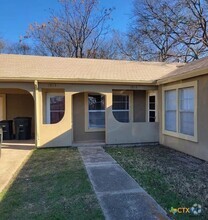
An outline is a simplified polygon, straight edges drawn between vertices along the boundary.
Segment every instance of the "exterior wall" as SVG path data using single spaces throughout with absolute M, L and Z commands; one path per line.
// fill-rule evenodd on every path
M 114 117 L 112 113 L 112 91 L 115 90 L 153 90 L 158 89 L 154 86 L 128 86 L 106 85 L 95 85 L 61 84 L 47 84 L 39 83 L 39 85 L 36 85 L 36 101 L 37 115 L 36 113 L 37 121 L 37 147 L 52 147 L 71 146 L 76 138 L 83 137 L 80 139 L 84 139 L 83 133 L 79 136 L 75 130 L 75 136 L 73 133 L 73 95 L 84 92 L 92 92 L 104 94 L 106 98 L 106 117 L 105 140 L 106 144 L 115 144 L 119 142 L 119 144 L 126 143 L 151 142 L 155 142 L 159 141 L 158 136 L 159 132 L 157 128 L 158 124 L 156 123 L 152 123 L 147 127 L 149 123 L 141 123 L 137 126 L 135 122 L 133 126 L 123 123 L 117 122 Z M 45 124 L 43 119 L 44 104 L 42 91 L 46 90 L 49 89 L 54 92 L 57 90 L 63 89 L 65 92 L 65 113 L 63 119 L 59 123 L 55 124 Z M 137 134 L 133 131 L 138 128 L 136 127 L 139 126 Z M 112 132 L 112 128 L 116 129 L 116 132 Z M 96 139 L 99 137 L 95 134 Z M 100 138 L 103 137 L 101 134 Z
M 78 93 L 73 96 L 73 141 L 76 142 L 94 142 L 92 141 L 99 142 L 105 142 L 105 133 L 104 131 L 96 132 L 86 132 L 85 129 L 85 100 L 84 93 Z
M 197 131 L 198 138 L 197 142 L 193 142 L 191 141 L 178 138 L 167 135 L 162 134 L 162 87 L 167 86 L 165 85 L 161 86 L 159 86 L 159 106 L 160 136 L 160 143 L 167 146 L 183 152 L 191 155 L 208 161 L 208 134 L 207 136 L 208 128 L 208 115 L 207 111 L 208 107 L 208 75 L 203 75 L 205 76 L 196 77 L 191 79 L 185 80 L 179 82 L 168 84 L 167 85 L 172 85 L 188 82 L 197 81 L 198 86 L 196 87 L 198 88 L 197 95 L 197 108 L 197 127 L 198 133 Z
M 6 116 L 7 120 L 12 120 L 16 117 L 32 117 L 32 133 L 34 137 L 34 101 L 33 97 L 29 94 L 7 94 L 6 97 Z
M 107 120 L 106 123 L 106 143 L 109 144 L 129 144 L 144 143 L 159 142 L 159 124 L 157 123 L 138 122 L 122 123 L 117 121 L 114 117 L 112 113 L 112 93 L 108 94 L 107 103 L 106 116 Z
M 134 120 L 132 121 L 137 122 L 145 122 L 146 120 L 146 91 L 144 90 L 142 91 L 134 91 L 133 96 L 133 104 Z

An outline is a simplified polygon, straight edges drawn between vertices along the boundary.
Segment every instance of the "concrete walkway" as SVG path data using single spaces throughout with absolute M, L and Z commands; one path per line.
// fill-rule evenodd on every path
M 83 160 L 89 177 L 102 209 L 106 219 L 111 220 L 138 220 L 169 219 L 166 214 L 166 213 L 156 202 L 151 196 L 147 194 L 131 176 L 119 165 L 117 163 L 110 155 L 106 153 L 102 147 L 80 147 L 78 148 Z
M 12 178 L 21 166 L 30 155 L 35 146 L 34 144 L 22 143 L 16 144 L 18 143 L 5 143 L 7 144 L 2 144 L 1 154 L 0 161 L 0 192 L 2 192 L 4 188 L 8 185 Z

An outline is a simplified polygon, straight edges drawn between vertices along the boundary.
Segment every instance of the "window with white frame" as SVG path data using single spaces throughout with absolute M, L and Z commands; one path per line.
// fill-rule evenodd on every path
M 197 92 L 197 81 L 193 82 L 185 83 L 173 86 L 166 87 L 162 90 L 164 90 L 164 121 L 163 126 L 164 130 L 162 131 L 166 134 L 192 141 L 197 141 L 197 98 L 196 100 Z
M 194 87 L 189 87 L 191 88 L 185 88 L 179 89 L 179 118 L 180 116 L 179 122 L 180 120 L 179 127 L 179 131 L 180 133 L 189 135 L 194 136 Z
M 105 97 L 104 95 L 96 94 L 88 94 L 88 128 L 95 129 L 100 129 L 105 128 Z
M 149 93 L 148 96 L 148 122 L 156 122 L 157 113 L 156 110 L 156 93 Z
M 47 93 L 46 98 L 46 123 L 49 124 L 54 124 L 59 122 L 63 118 L 65 110 L 65 98 L 64 94 L 60 93 Z
M 113 94 L 113 104 L 112 109 L 114 117 L 120 122 L 129 122 L 130 120 L 130 102 L 129 98 L 130 99 L 128 94 Z
M 165 91 L 165 130 L 172 131 L 176 132 L 176 90 L 168 90 L 170 91 Z

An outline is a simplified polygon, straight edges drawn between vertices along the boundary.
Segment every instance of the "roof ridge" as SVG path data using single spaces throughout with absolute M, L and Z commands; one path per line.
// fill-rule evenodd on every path
M 0 56 L 14 56 L 28 58 L 34 57 L 35 58 L 52 59 L 69 59 L 74 60 L 91 61 L 98 61 L 103 62 L 101 61 L 108 62 L 112 62 L 131 63 L 135 63 L 147 65 L 170 65 L 177 66 L 179 64 L 184 64 L 182 63 L 174 62 L 170 63 L 166 62 L 152 61 L 142 61 L 134 60 L 110 59 L 87 58 L 83 58 L 67 57 L 61 57 L 49 56 L 31 55 L 13 54 L 9 54 L 1 53 Z

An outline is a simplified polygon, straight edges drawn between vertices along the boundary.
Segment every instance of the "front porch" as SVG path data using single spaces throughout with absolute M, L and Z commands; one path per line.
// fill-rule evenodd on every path
M 110 145 L 125 144 L 143 144 L 159 142 L 159 127 L 157 115 L 157 91 L 139 90 L 112 90 L 110 94 L 106 94 L 95 92 L 83 92 L 74 94 L 72 99 L 73 117 L 73 146 L 88 146 L 89 143 L 97 145 L 102 144 Z
M 35 82 L 22 84 L 15 83 L 5 84 L 0 84 L 0 90 L 2 105 L 1 114 L 2 120 L 13 120 L 17 117 L 29 117 L 32 119 L 31 130 L 31 142 L 35 143 L 36 147 L 61 147 L 86 145 L 109 145 L 132 144 L 136 145 L 154 143 L 159 143 L 159 126 L 157 114 L 158 103 L 157 100 L 157 86 L 129 86 L 107 85 L 49 84 Z M 15 140 L 14 144 L 18 142 L 15 126 L 13 124 L 13 133 L 11 139 Z
M 37 147 L 55 147 L 76 146 L 93 144 L 98 145 L 140 144 L 159 143 L 159 126 L 157 114 L 157 86 L 129 86 L 107 85 L 92 85 L 70 84 L 52 84 L 38 83 L 36 92 L 37 124 Z
M 25 90 L 21 89 L 7 88 L 0 88 L 0 118 L 1 136 L 3 144 L 10 144 L 8 145 L 14 144 L 14 146 L 21 144 L 25 142 L 26 144 L 29 142 L 34 143 L 35 134 L 34 110 L 34 100 L 31 94 Z

